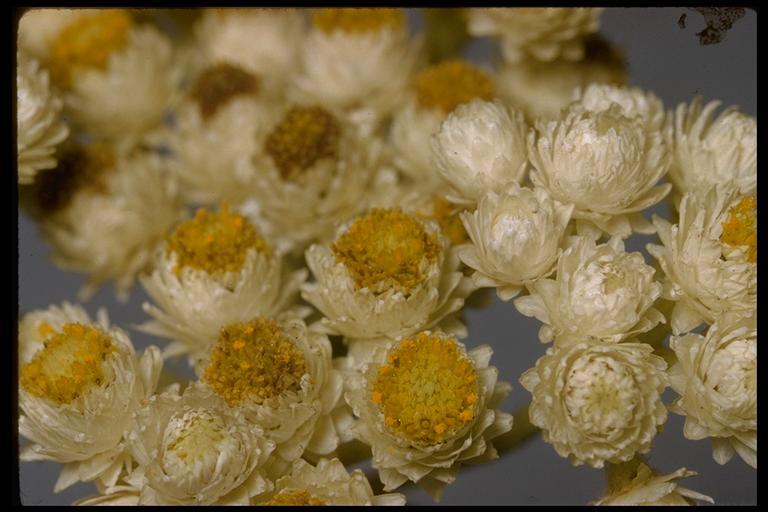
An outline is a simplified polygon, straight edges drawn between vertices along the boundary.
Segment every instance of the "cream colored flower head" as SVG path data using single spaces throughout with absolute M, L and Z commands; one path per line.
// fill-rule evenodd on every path
M 306 278 L 306 270 L 289 271 L 284 265 L 281 258 L 244 216 L 234 213 L 225 205 L 217 212 L 198 209 L 194 217 L 179 224 L 167 233 L 164 244 L 156 254 L 155 267 L 151 275 L 142 276 L 141 283 L 155 304 L 144 303 L 144 310 L 154 318 L 141 327 L 145 332 L 172 340 L 165 350 L 165 356 L 188 354 L 192 365 L 196 364 L 217 338 L 222 326 L 248 320 L 258 316 L 274 316 L 290 307 L 298 291 L 299 284 Z
M 351 426 L 354 436 L 370 446 L 373 454 L 373 467 L 377 469 L 385 491 L 394 490 L 409 480 L 418 483 L 438 501 L 445 486 L 454 481 L 462 463 L 476 463 L 495 459 L 498 455 L 490 440 L 512 429 L 512 416 L 496 409 L 512 388 L 509 383 L 497 381 L 498 370 L 488 364 L 493 351 L 485 344 L 469 351 L 452 337 L 440 332 L 424 331 L 386 347 L 379 347 L 373 361 L 363 371 L 350 375 L 345 398 L 359 419 Z
M 610 467 L 608 471 L 608 488 L 604 497 L 590 504 L 600 506 L 680 506 L 695 505 L 697 500 L 714 503 L 711 497 L 680 486 L 676 480 L 698 475 L 695 471 L 681 468 L 669 474 L 661 475 L 654 471 L 637 457 L 631 461 Z
M 162 158 L 150 153 L 140 152 L 126 154 L 105 143 L 93 143 L 66 151 L 60 158 L 57 168 L 47 171 L 36 180 L 36 207 L 40 210 L 42 235 L 52 246 L 54 263 L 62 268 L 87 274 L 88 280 L 81 292 L 81 299 L 89 298 L 104 281 L 113 280 L 118 299 L 126 301 L 136 275 L 150 264 L 151 256 L 167 230 L 175 223 L 182 213 L 177 197 L 176 185 Z
M 459 270 L 460 261 L 435 223 L 423 221 L 398 209 L 374 209 L 340 228 L 338 238 L 330 245 L 314 245 L 306 252 L 306 261 L 316 280 L 302 286 L 302 297 L 316 307 L 324 316 L 320 327 L 326 332 L 356 339 L 386 338 L 395 339 L 438 324 L 461 336 L 466 334 L 465 328 L 455 317 L 473 287 Z
M 265 477 L 264 468 L 275 444 L 265 437 L 263 429 L 247 420 L 240 410 L 229 408 L 222 402 L 212 400 L 196 386 L 190 386 L 181 396 L 175 387 L 152 397 L 145 406 L 134 414 L 132 429 L 129 435 L 131 451 L 137 466 L 127 480 L 140 490 L 138 505 L 248 505 L 251 498 L 272 490 L 272 482 Z
M 486 192 L 503 189 L 508 183 L 520 184 L 526 178 L 527 164 L 527 153 L 526 138 L 528 129 L 521 113 L 497 101 L 492 102 L 475 99 L 456 108 L 441 125 L 439 130 L 431 139 L 432 157 L 435 166 L 445 181 L 453 187 L 456 202 L 476 203 Z
M 705 336 L 694 334 L 671 338 L 670 346 L 677 356 L 677 362 L 670 370 L 670 384 L 680 396 L 670 407 L 670 411 L 686 416 L 684 434 L 686 438 L 696 440 L 712 438 L 714 460 L 720 464 L 726 464 L 736 452 L 750 466 L 757 468 L 757 331 L 755 314 L 745 317 L 729 313 L 722 316 L 710 327 Z
M 432 136 L 440 130 L 440 124 L 460 105 L 476 99 L 491 101 L 496 96 L 493 75 L 488 71 L 463 60 L 447 60 L 421 70 L 414 78 L 403 105 L 395 114 L 391 128 L 390 139 L 394 153 L 394 163 L 401 172 L 415 181 L 430 184 L 437 189 L 443 182 L 433 163 L 430 145 Z
M 669 115 L 665 133 L 672 157 L 672 164 L 669 170 L 669 175 L 679 199 L 683 194 L 692 193 L 704 197 L 710 188 L 730 180 L 741 195 L 755 194 L 757 175 L 757 128 L 756 119 L 741 112 L 733 105 L 714 117 L 715 110 L 721 105 L 721 101 L 711 101 L 704 106 L 701 97 L 697 97 L 689 104 L 682 103 Z
M 603 8 L 468 8 L 468 32 L 474 36 L 500 37 L 504 59 L 511 63 L 516 63 L 529 56 L 541 61 L 550 62 L 559 57 L 572 61 L 582 60 L 584 53 L 584 37 L 599 31 L 599 19 Z
M 537 122 L 536 129 L 529 134 L 529 157 L 534 168 L 531 172 L 532 183 L 548 190 L 555 200 L 576 205 L 573 216 L 582 223 L 595 226 L 601 232 L 626 239 L 634 231 L 645 233 L 653 233 L 653 227 L 643 219 L 641 212 L 659 202 L 670 190 L 671 184 L 656 185 L 666 172 L 669 164 L 669 156 L 660 133 L 647 133 L 642 119 L 624 117 L 621 106 L 615 105 L 604 111 L 592 112 L 570 108 L 560 120 Z
M 585 237 L 574 237 L 568 241 L 568 247 L 562 254 L 557 263 L 556 279 L 540 279 L 529 286 L 530 294 L 515 300 L 515 306 L 524 316 L 532 316 L 544 323 L 539 332 L 539 338 L 542 343 L 553 341 L 560 346 L 576 343 L 588 337 L 593 337 L 605 342 L 618 342 L 630 336 L 645 332 L 666 321 L 663 314 L 652 306 L 662 294 L 662 284 L 655 280 L 655 269 L 645 263 L 643 256 L 640 252 L 626 253 L 621 239 L 614 238 L 600 245 Z
M 293 464 L 290 473 L 277 480 L 273 492 L 255 501 L 254 505 L 313 506 L 347 506 L 351 505 L 364 506 L 394 506 L 405 505 L 405 496 L 396 493 L 390 494 L 375 495 L 362 469 L 356 469 L 349 473 L 338 459 L 322 459 L 314 466 L 302 459 L 296 460 Z
M 509 300 L 518 294 L 524 287 L 548 275 L 553 271 L 559 257 L 573 206 L 562 204 L 552 199 L 544 189 L 536 188 L 532 190 L 513 183 L 507 186 L 507 191 L 498 194 L 492 191 L 481 198 L 475 211 L 462 213 L 461 218 L 472 243 L 457 248 L 460 259 L 475 271 L 472 277 L 478 287 L 496 287 L 498 296 L 503 300 Z
M 18 184 L 28 184 L 33 182 L 38 171 L 55 167 L 57 162 L 54 155 L 57 145 L 68 137 L 69 129 L 60 118 L 62 101 L 51 89 L 47 70 L 41 69 L 38 62 L 20 51 L 17 55 L 16 81 L 17 95 L 16 111 L 18 179 Z
M 667 411 L 660 397 L 667 385 L 666 364 L 662 358 L 653 354 L 653 348 L 649 344 L 628 342 L 615 344 L 591 339 L 571 346 L 549 348 L 544 356 L 538 360 L 535 367 L 528 370 L 521 376 L 520 382 L 533 395 L 529 413 L 531 423 L 542 429 L 544 440 L 552 445 L 560 456 L 566 457 L 575 465 L 588 464 L 596 468 L 602 468 L 606 462 L 614 464 L 631 460 L 635 455 L 649 452 L 653 438 L 667 420 Z
M 311 15 L 312 26 L 302 47 L 301 62 L 290 93 L 295 101 L 320 104 L 341 115 L 375 124 L 387 118 L 399 105 L 411 79 L 420 49 L 420 40 L 411 38 L 408 33 L 404 9 L 364 8 L 324 8 L 315 10 Z
M 130 428 L 131 415 L 155 390 L 162 366 L 159 349 L 151 345 L 139 358 L 124 330 L 110 326 L 105 309 L 99 310 L 98 322 L 93 322 L 81 307 L 63 302 L 62 307 L 52 306 L 45 310 L 33 311 L 22 318 L 19 328 L 20 363 L 19 368 L 19 433 L 31 442 L 21 450 L 20 458 L 25 461 L 50 460 L 64 464 L 53 492 L 58 492 L 79 481 L 95 481 L 106 489 L 114 485 L 125 467 L 130 467 L 130 456 L 125 452 L 124 432 Z
M 731 186 L 712 188 L 703 199 L 692 193 L 684 195 L 681 201 L 678 225 L 674 225 L 655 215 L 653 220 L 663 245 L 647 244 L 647 251 L 657 259 L 666 276 L 663 297 L 676 302 L 670 318 L 673 334 L 688 333 L 703 322 L 711 324 L 722 314 L 729 311 L 749 313 L 756 308 L 757 280 L 757 234 L 756 199 L 754 195 L 740 196 L 735 194 Z
M 630 118 L 640 118 L 644 125 L 647 132 L 656 132 L 662 130 L 665 120 L 665 112 L 663 102 L 652 92 L 636 87 L 622 87 L 608 84 L 592 83 L 584 88 L 575 91 L 573 108 L 595 113 L 607 111 L 614 105 L 618 105 L 623 116 Z

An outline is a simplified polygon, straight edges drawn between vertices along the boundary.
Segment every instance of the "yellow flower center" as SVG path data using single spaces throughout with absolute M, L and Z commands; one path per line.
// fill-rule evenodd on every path
M 50 69 L 52 81 L 61 87 L 66 88 L 71 86 L 73 75 L 82 70 L 92 69 L 101 70 L 106 69 L 110 56 L 126 46 L 128 33 L 132 25 L 132 18 L 126 10 L 120 9 L 110 9 L 91 15 L 79 16 L 62 30 L 50 43 Z
M 264 505 L 274 505 L 283 506 L 287 505 L 310 506 L 323 506 L 327 504 L 326 502 L 320 499 L 316 498 L 306 490 L 302 489 L 284 489 L 278 493 Z
M 372 209 L 369 213 L 357 218 L 343 235 L 333 244 L 332 249 L 337 259 L 343 263 L 359 288 L 367 288 L 378 294 L 392 288 L 407 295 L 413 288 L 422 283 L 424 278 L 423 271 L 424 262 L 430 263 L 436 261 L 440 248 L 436 236 L 427 232 L 421 222 L 397 209 Z
M 282 330 L 275 321 L 259 318 L 247 323 L 232 324 L 223 328 L 213 349 L 210 361 L 204 372 L 204 381 L 231 406 L 235 405 L 248 398 L 259 404 L 290 391 L 299 391 L 302 376 L 307 372 L 304 356 L 294 343 Z
M 451 203 L 442 197 L 435 196 L 431 205 L 431 209 L 419 212 L 419 217 L 428 220 L 432 220 L 438 223 L 444 236 L 448 238 L 453 245 L 459 245 L 465 243 L 469 240 L 460 217 L 459 213 Z
M 722 223 L 723 232 L 720 238 L 721 242 L 729 245 L 738 246 L 747 246 L 747 251 L 746 255 L 749 262 L 755 263 L 757 246 L 756 235 L 756 196 L 751 195 L 744 197 L 734 206 L 729 210 L 729 214 L 725 222 Z
M 495 89 L 492 79 L 483 71 L 466 62 L 459 60 L 449 60 L 427 68 L 419 73 L 415 79 L 414 86 L 417 102 L 422 108 L 439 110 L 447 115 L 453 111 L 456 107 L 473 99 L 478 98 L 485 100 L 492 100 L 495 94 Z
M 221 108 L 238 96 L 250 95 L 254 96 L 258 94 L 260 87 L 260 83 L 257 77 L 238 67 L 228 63 L 219 63 L 209 67 L 199 76 L 190 93 L 191 97 L 197 102 L 203 119 L 208 120 Z
M 312 17 L 312 22 L 315 27 L 326 33 L 332 33 L 337 30 L 352 34 L 362 34 L 379 32 L 388 28 L 401 30 L 405 28 L 406 19 L 402 9 L 378 8 L 330 8 L 316 10 Z
M 428 445 L 438 444 L 450 438 L 474 420 L 477 414 L 478 392 L 477 373 L 472 361 L 463 353 L 454 339 L 423 332 L 414 337 L 405 339 L 389 353 L 386 364 L 380 367 L 370 389 L 372 401 L 378 405 L 384 416 L 385 425 L 396 435 L 402 436 L 414 443 Z
M 85 393 L 93 386 L 101 385 L 105 378 L 103 366 L 103 362 L 109 354 L 115 350 L 110 337 L 97 328 L 79 323 L 66 323 L 60 332 L 55 333 L 45 341 L 45 346 L 27 363 L 21 369 L 21 386 L 33 395 L 50 400 L 60 405 L 70 403 Z M 49 334 L 53 331 L 46 323 L 38 330 L 42 334 Z
M 253 226 L 242 216 L 230 213 L 228 206 L 225 202 L 218 213 L 209 212 L 203 209 L 198 209 L 193 219 L 182 223 L 166 238 L 166 254 L 175 253 L 177 257 L 175 272 L 179 275 L 182 268 L 188 267 L 204 271 L 212 275 L 219 275 L 229 272 L 237 272 L 241 270 L 245 262 L 247 251 L 252 248 L 263 254 L 271 254 L 271 249 Z
M 318 161 L 325 158 L 336 159 L 338 154 L 340 127 L 334 116 L 324 109 L 318 106 L 293 106 L 284 116 L 280 122 L 266 138 L 264 150 L 270 156 L 284 179 L 294 180 Z

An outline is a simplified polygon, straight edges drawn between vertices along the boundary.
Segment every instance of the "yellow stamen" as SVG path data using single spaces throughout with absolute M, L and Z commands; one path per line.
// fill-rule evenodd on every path
M 307 372 L 304 356 L 291 339 L 286 335 L 275 321 L 258 318 L 246 324 L 232 324 L 223 328 L 213 349 L 210 361 L 204 372 L 203 380 L 220 396 L 229 404 L 233 406 L 248 398 L 259 404 L 288 391 L 299 391 L 301 377 Z
M 63 324 L 62 330 L 45 341 L 45 347 L 21 368 L 21 386 L 32 395 L 48 399 L 60 405 L 70 403 L 94 386 L 100 385 L 105 377 L 102 363 L 111 352 L 115 350 L 110 337 L 97 328 L 74 323 Z M 43 324 L 47 329 L 51 329 L 47 324 Z
M 720 240 L 723 243 L 735 246 L 747 246 L 747 251 L 746 255 L 749 262 L 755 263 L 757 246 L 756 235 L 756 196 L 751 195 L 744 197 L 734 206 L 729 211 L 728 218 L 722 224 L 723 231 Z
M 397 209 L 373 209 L 368 213 L 357 218 L 346 232 L 333 244 L 332 248 L 338 260 L 344 264 L 359 288 L 368 288 L 377 293 L 393 288 L 406 294 L 423 281 L 424 277 L 423 272 L 424 261 L 431 263 L 435 261 L 440 249 L 436 235 L 427 232 L 419 221 Z
M 177 257 L 176 273 L 180 274 L 182 268 L 187 267 L 202 270 L 212 275 L 218 275 L 230 272 L 237 272 L 241 270 L 245 262 L 247 251 L 252 248 L 263 254 L 270 254 L 271 250 L 254 226 L 240 215 L 230 213 L 226 202 L 218 213 L 212 213 L 202 209 L 198 209 L 194 218 L 179 225 L 166 239 L 166 254 L 175 253 Z
M 401 9 L 379 8 L 330 8 L 316 10 L 312 16 L 312 22 L 315 27 L 326 33 L 331 33 L 337 30 L 352 34 L 362 34 L 378 32 L 388 28 L 404 30 L 406 21 L 405 15 Z
M 477 373 L 473 363 L 462 351 L 454 339 L 423 332 L 414 337 L 405 339 L 392 350 L 396 358 L 389 358 L 390 371 L 382 375 L 380 371 L 371 386 L 371 396 L 374 403 L 378 404 L 388 429 L 416 444 L 433 445 L 445 441 L 475 419 L 478 390 Z
M 208 120 L 221 108 L 238 96 L 250 95 L 255 96 L 259 93 L 260 83 L 257 77 L 238 67 L 228 63 L 219 63 L 209 67 L 200 75 L 192 89 L 190 95 L 198 104 L 203 119 Z
M 307 490 L 301 489 L 284 489 L 278 493 L 269 501 L 264 504 L 267 505 L 276 505 L 280 506 L 289 505 L 312 506 L 322 506 L 326 505 L 326 502 L 313 496 Z
M 414 82 L 414 87 L 418 103 L 422 108 L 440 110 L 446 115 L 453 111 L 456 107 L 473 99 L 478 98 L 485 100 L 492 100 L 495 94 L 495 89 L 492 79 L 483 71 L 466 62 L 459 60 L 450 60 L 430 67 L 419 73 Z
M 436 221 L 439 225 L 444 236 L 450 240 L 451 244 L 456 245 L 460 245 L 469 241 L 468 236 L 465 230 L 459 214 L 461 210 L 458 210 L 448 201 L 444 198 L 439 196 L 435 196 L 429 209 L 419 211 L 419 217 L 424 219 Z

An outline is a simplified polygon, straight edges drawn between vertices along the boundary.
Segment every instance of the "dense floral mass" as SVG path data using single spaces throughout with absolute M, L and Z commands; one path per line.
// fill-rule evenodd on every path
M 82 505 L 404 505 L 406 486 L 418 483 L 436 501 L 472 465 L 492 461 L 535 432 L 572 464 L 606 469 L 609 483 L 599 505 L 691 504 L 713 499 L 676 482 L 697 473 L 684 467 L 671 472 L 653 470 L 643 461 L 671 412 L 685 417 L 685 439 L 711 439 L 713 458 L 722 465 L 737 457 L 757 468 L 757 250 L 756 119 L 731 106 L 717 113 L 721 101 L 695 98 L 672 109 L 651 91 L 628 86 L 620 50 L 598 35 L 601 8 L 447 9 L 473 38 L 488 36 L 501 48 L 499 63 L 481 64 L 435 49 L 434 33 L 409 29 L 410 14 L 401 9 L 353 9 L 29 10 L 20 20 L 17 59 L 17 162 L 20 208 L 37 223 L 56 266 L 85 276 L 79 299 L 86 302 L 107 281 L 124 302 L 140 283 L 147 295 L 144 323 L 130 326 L 156 342 L 138 354 L 128 332 L 68 302 L 22 313 L 18 326 L 20 460 L 60 462 L 56 493 L 78 482 L 93 482 L 98 493 L 75 502 Z M 540 321 L 539 339 L 509 339 L 537 347 L 541 355 L 523 375 L 500 375 L 490 346 L 466 341 L 473 329 L 464 312 L 488 304 L 482 288 L 492 288 L 508 310 Z M 508 381 L 518 381 L 531 404 L 512 415 L 504 401 L 513 390 Z M 655 237 L 645 253 L 626 250 L 634 233 Z M 349 466 L 370 458 L 371 475 Z M 188 366 L 184 376 L 169 373 L 177 364 Z

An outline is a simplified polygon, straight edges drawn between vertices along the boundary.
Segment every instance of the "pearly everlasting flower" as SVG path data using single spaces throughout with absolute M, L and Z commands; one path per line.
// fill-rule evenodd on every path
M 523 288 L 548 275 L 553 271 L 561 252 L 561 248 L 573 205 L 564 205 L 552 199 L 543 188 L 531 190 L 511 183 L 506 191 L 499 194 L 491 191 L 481 198 L 476 211 L 462 213 L 461 217 L 472 243 L 458 248 L 458 254 L 461 260 L 475 271 L 472 277 L 476 285 L 482 287 L 497 287 L 497 293 L 502 300 L 508 300 L 517 295 Z
M 713 444 L 713 458 L 720 464 L 726 464 L 736 452 L 750 466 L 757 468 L 757 339 L 756 316 L 742 317 L 731 313 L 721 316 L 709 329 L 706 336 L 691 334 L 679 337 L 672 336 L 670 345 L 677 357 L 677 362 L 670 370 L 670 384 L 680 396 L 669 409 L 686 417 L 684 433 L 686 438 L 697 440 L 711 437 Z
M 632 335 L 645 332 L 666 321 L 663 314 L 652 306 L 662 293 L 662 285 L 654 279 L 655 269 L 645 263 L 643 256 L 640 252 L 626 253 L 621 239 L 613 238 L 607 243 L 598 245 L 585 237 L 574 237 L 558 260 L 556 278 L 538 280 L 529 286 L 530 294 L 515 300 L 515 307 L 526 316 L 534 316 L 545 324 L 539 331 L 539 340 L 544 343 L 554 340 L 559 345 L 572 344 L 591 337 L 607 342 L 618 342 Z
M 18 48 L 39 61 L 48 59 L 50 55 L 50 46 L 53 39 L 70 23 L 78 17 L 88 14 L 92 15 L 98 13 L 99 9 L 61 9 L 39 8 L 25 11 L 19 21 L 18 36 Z
M 381 340 L 367 346 L 371 350 L 381 343 L 437 325 L 463 337 L 467 331 L 455 316 L 474 287 L 460 272 L 458 258 L 446 239 L 440 235 L 438 226 L 431 222 L 424 222 L 398 209 L 374 209 L 341 227 L 333 245 L 314 245 L 307 250 L 306 261 L 316 280 L 302 286 L 302 297 L 316 307 L 324 316 L 319 327 L 330 334 L 340 334 L 351 339 Z M 357 363 L 362 365 L 370 356 L 370 350 L 357 354 Z
M 683 103 L 669 116 L 666 129 L 667 143 L 673 156 L 669 176 L 678 195 L 693 193 L 703 198 L 710 188 L 727 181 L 731 181 L 741 195 L 754 194 L 756 190 L 757 168 L 757 126 L 755 118 L 738 111 L 735 105 L 724 110 L 715 118 L 713 114 L 722 102 L 716 100 L 702 106 L 702 99 L 698 96 L 688 105 Z
M 712 188 L 703 199 L 691 193 L 682 197 L 678 224 L 674 225 L 655 215 L 653 220 L 663 245 L 647 244 L 647 251 L 655 257 L 666 275 L 663 298 L 677 302 L 672 312 L 671 325 L 674 334 L 687 333 L 703 322 L 711 324 L 722 314 L 730 311 L 748 314 L 756 308 L 757 281 L 756 248 L 756 199 L 754 195 L 738 197 L 730 186 Z
M 61 100 L 50 88 L 48 71 L 40 68 L 38 62 L 22 53 L 17 53 L 16 83 L 17 93 L 16 113 L 18 178 L 18 184 L 28 184 L 33 182 L 38 171 L 56 166 L 55 150 L 57 145 L 69 135 L 69 128 L 60 120 Z
M 77 147 L 61 156 L 57 169 L 49 170 L 36 181 L 36 206 L 41 212 L 41 228 L 43 237 L 52 245 L 54 263 L 65 269 L 78 271 L 88 275 L 88 281 L 80 293 L 83 298 L 90 297 L 101 283 L 112 278 L 119 299 L 125 300 L 136 274 L 147 267 L 153 252 L 167 229 L 174 224 L 181 214 L 175 182 L 169 175 L 161 158 L 150 153 L 138 152 L 127 154 L 117 151 L 109 144 L 96 143 L 81 147 Z
M 456 108 L 441 125 L 440 130 L 430 139 L 434 165 L 445 180 L 453 187 L 457 202 L 476 202 L 488 191 L 501 189 L 511 182 L 519 184 L 525 179 L 527 168 L 526 124 L 521 113 L 510 108 L 498 101 L 491 102 L 475 99 Z
M 474 36 L 500 37 L 505 60 L 512 63 L 518 62 L 528 55 L 545 62 L 550 62 L 559 57 L 572 61 L 582 60 L 584 53 L 584 37 L 598 31 L 602 8 L 473 8 L 468 10 L 468 32 Z
M 150 275 L 141 277 L 141 284 L 157 305 L 145 303 L 143 308 L 155 319 L 141 326 L 144 331 L 173 341 L 165 348 L 165 356 L 188 354 L 192 365 L 196 364 L 218 336 L 220 328 L 226 325 L 251 319 L 257 316 L 273 316 L 290 307 L 300 284 L 305 278 L 306 270 L 290 271 L 253 225 L 243 216 L 230 212 L 226 204 L 219 212 L 197 211 L 194 218 L 179 224 L 167 235 L 164 243 L 155 256 L 155 268 Z
M 529 413 L 531 423 L 542 429 L 544 440 L 552 445 L 560 456 L 566 457 L 575 465 L 587 464 L 601 469 L 606 462 L 614 464 L 631 460 L 636 454 L 649 452 L 652 440 L 667 420 L 667 411 L 660 397 L 667 385 L 666 364 L 662 358 L 653 354 L 653 349 L 649 344 L 628 342 L 616 344 L 589 339 L 570 346 L 549 348 L 536 364 L 521 376 L 520 382 L 533 395 Z
M 605 111 L 593 112 L 569 109 L 560 120 L 537 122 L 536 131 L 529 134 L 529 157 L 534 167 L 530 176 L 535 185 L 547 189 L 555 200 L 575 205 L 573 217 L 579 221 L 586 234 L 595 228 L 612 236 L 628 237 L 634 231 L 648 234 L 654 229 L 642 216 L 640 212 L 659 202 L 670 190 L 671 184 L 656 185 L 667 171 L 669 160 L 661 134 L 645 132 L 645 124 L 641 119 L 624 117 L 621 106 L 615 105 Z
M 398 106 L 411 78 L 420 48 L 419 42 L 411 40 L 407 30 L 405 13 L 400 9 L 335 8 L 316 10 L 312 15 L 312 27 L 306 36 L 301 57 L 301 64 L 293 85 L 292 97 L 298 102 L 317 103 L 340 115 L 346 114 L 370 127 L 388 116 Z
M 138 505 L 247 505 L 253 497 L 271 490 L 272 484 L 265 475 L 264 467 L 275 444 L 265 437 L 263 429 L 247 420 L 240 410 L 228 408 L 221 403 L 212 401 L 194 386 L 188 388 L 182 396 L 173 388 L 151 398 L 146 405 L 135 413 L 129 438 L 131 452 L 138 466 L 127 479 L 139 492 L 135 499 Z
M 130 457 L 126 452 L 122 433 L 130 427 L 131 415 L 155 390 L 162 366 L 159 350 L 152 345 L 138 358 L 126 333 L 117 327 L 110 327 L 105 309 L 98 312 L 98 322 L 93 322 L 82 308 L 65 303 L 59 308 L 55 306 L 24 315 L 19 328 L 20 363 L 19 368 L 19 433 L 32 442 L 21 451 L 20 460 L 53 460 L 64 464 L 53 491 L 58 492 L 79 481 L 94 481 L 102 488 L 113 487 L 125 467 L 130 467 Z
M 419 483 L 438 501 L 445 486 L 454 481 L 462 463 L 477 463 L 498 457 L 491 439 L 511 430 L 512 416 L 496 409 L 512 387 L 507 382 L 497 382 L 498 370 L 488 364 L 493 351 L 486 344 L 467 352 L 464 346 L 451 337 L 439 332 L 426 331 L 377 350 L 374 360 L 360 373 L 351 373 L 345 398 L 359 419 L 351 427 L 355 437 L 371 446 L 373 462 L 386 491 L 393 490 L 410 480 Z
M 620 87 L 615 85 L 594 83 L 575 91 L 573 108 L 595 113 L 607 111 L 614 105 L 618 105 L 620 111 L 623 116 L 630 118 L 640 118 L 644 125 L 647 132 L 661 131 L 665 120 L 665 112 L 663 102 L 652 92 L 636 87 Z
M 401 494 L 389 494 L 375 495 L 362 469 L 354 469 L 350 475 L 339 460 L 335 459 L 320 459 L 315 467 L 302 459 L 295 460 L 291 472 L 276 481 L 274 491 L 258 500 L 254 505 L 300 505 L 319 506 L 323 505 L 340 506 L 359 505 L 368 506 L 392 506 L 405 505 L 405 497 Z

